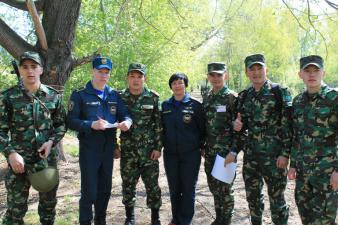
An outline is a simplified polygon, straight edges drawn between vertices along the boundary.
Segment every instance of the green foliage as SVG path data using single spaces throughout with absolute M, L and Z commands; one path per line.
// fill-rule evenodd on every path
M 147 86 L 159 92 L 162 99 L 167 98 L 171 93 L 167 83 L 171 74 L 178 71 L 187 73 L 192 87 L 203 82 L 206 77 L 206 65 L 213 61 L 223 61 L 227 63 L 230 76 L 228 83 L 231 88 L 238 91 L 246 87 L 249 82 L 245 77 L 244 58 L 249 54 L 260 52 L 265 54 L 269 71 L 269 77 L 272 81 L 281 83 L 289 87 L 293 93 L 297 93 L 304 87 L 297 75 L 299 68 L 299 58 L 304 55 L 319 54 L 325 58 L 326 83 L 337 86 L 338 82 L 335 76 L 338 69 L 337 59 L 338 53 L 337 11 L 320 13 L 312 7 L 310 18 L 307 14 L 308 10 L 306 1 L 295 3 L 288 1 L 294 14 L 280 1 L 268 0 L 237 1 L 227 0 L 210 1 L 198 0 L 139 0 L 131 1 L 83 0 L 79 20 L 77 26 L 75 44 L 73 49 L 74 57 L 79 58 L 89 55 L 99 50 L 102 55 L 111 57 L 113 61 L 113 69 L 109 84 L 118 90 L 126 87 L 126 74 L 128 66 L 131 62 L 140 62 L 148 65 Z M 72 90 L 84 86 L 87 81 L 91 79 L 91 65 L 87 64 L 74 69 L 65 87 L 65 96 L 66 102 Z M 14 76 L 7 80 L 10 69 L 10 57 L 0 48 L 0 79 L 4 80 L 0 85 L 1 90 L 15 83 Z M 14 21 L 10 13 L 0 13 L 2 18 Z M 35 38 L 29 32 L 23 37 L 31 41 Z M 318 4 L 314 0 L 310 4 Z M 22 15 L 27 18 L 27 13 Z

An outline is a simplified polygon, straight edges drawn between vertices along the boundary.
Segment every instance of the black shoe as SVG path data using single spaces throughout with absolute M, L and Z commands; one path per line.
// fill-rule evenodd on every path
M 161 225 L 160 219 L 159 216 L 159 209 L 151 209 L 151 225 Z
M 106 217 L 100 217 L 95 219 L 94 220 L 94 225 L 106 225 Z
M 91 225 L 91 221 L 80 221 L 80 225 Z
M 126 215 L 126 219 L 124 225 L 135 225 L 135 220 L 134 207 L 125 207 Z

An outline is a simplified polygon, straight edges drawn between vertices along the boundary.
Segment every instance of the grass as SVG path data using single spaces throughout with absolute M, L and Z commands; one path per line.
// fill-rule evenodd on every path
M 78 146 L 68 145 L 64 145 L 65 152 L 73 157 L 77 157 L 79 155 L 79 151 Z

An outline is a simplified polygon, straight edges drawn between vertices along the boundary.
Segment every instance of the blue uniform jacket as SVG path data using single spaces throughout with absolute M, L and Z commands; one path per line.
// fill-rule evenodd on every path
M 78 132 L 78 138 L 80 142 L 80 149 L 87 148 L 99 151 L 114 150 L 116 146 L 116 128 L 110 128 L 103 131 L 96 131 L 91 128 L 91 124 L 99 118 L 106 120 L 110 123 L 120 122 L 126 120 L 131 120 L 126 107 L 123 102 L 119 94 L 114 90 L 108 86 L 105 87 L 104 92 L 105 99 L 101 99 L 96 93 L 90 80 L 83 89 L 73 91 L 73 92 L 70 98 L 68 109 L 67 124 L 69 128 Z
M 189 151 L 200 150 L 200 149 L 204 143 L 205 125 L 205 119 L 204 115 L 202 111 L 202 104 L 198 101 L 190 97 L 187 93 L 180 102 L 176 102 L 173 97 L 170 98 L 162 103 L 162 113 L 163 133 L 163 137 L 164 151 L 175 153 L 187 152 Z

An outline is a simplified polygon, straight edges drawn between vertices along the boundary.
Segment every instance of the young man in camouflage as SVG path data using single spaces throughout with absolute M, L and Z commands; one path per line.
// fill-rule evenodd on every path
M 295 194 L 296 202 L 303 225 L 334 225 L 337 213 L 338 205 L 338 110 L 338 90 L 329 87 L 323 83 L 323 78 L 325 74 L 323 64 L 323 60 L 320 56 L 314 55 L 300 58 L 300 70 L 299 75 L 306 87 L 306 90 L 298 95 L 293 102 L 293 120 L 294 138 L 292 148 L 290 168 L 288 174 L 289 179 L 296 179 L 296 185 Z
M 234 147 L 233 140 L 232 122 L 235 117 L 235 111 L 234 104 L 237 94 L 229 89 L 225 84 L 225 82 L 228 78 L 228 76 L 225 63 L 210 63 L 208 66 L 208 79 L 212 87 L 212 89 L 207 95 L 203 103 L 203 107 L 206 119 L 206 146 L 204 155 L 205 159 L 205 170 L 209 188 L 214 197 L 214 203 L 216 215 L 216 218 L 212 225 L 226 225 L 231 224 L 231 218 L 233 213 L 234 203 L 234 198 L 232 188 L 232 184 L 228 184 L 215 179 L 211 174 L 212 170 L 217 154 L 223 157 L 235 157 L 237 151 Z
M 284 197 L 284 193 L 287 182 L 287 168 L 291 145 L 291 126 L 290 119 L 292 100 L 289 91 L 277 84 L 272 83 L 267 77 L 267 69 L 264 56 L 260 54 L 249 55 L 245 60 L 246 74 L 252 85 L 247 89 L 239 93 L 237 105 L 237 117 L 234 123 L 235 131 L 246 130 L 247 134 L 242 141 L 244 143 L 243 174 L 245 185 L 246 195 L 250 210 L 251 222 L 254 225 L 262 225 L 262 215 L 264 208 L 262 189 L 264 180 L 267 186 L 270 203 L 271 216 L 274 224 L 279 225 L 286 225 L 288 220 L 289 210 Z
M 151 210 L 151 225 L 160 225 L 159 215 L 159 211 L 161 204 L 161 190 L 158 183 L 159 171 L 159 162 L 158 160 L 161 155 L 161 150 L 162 146 L 161 139 L 161 129 L 160 106 L 158 94 L 144 87 L 146 72 L 146 66 L 139 63 L 131 63 L 127 74 L 128 88 L 121 92 L 121 96 L 127 106 L 132 119 L 133 123 L 129 131 L 120 134 L 121 148 L 121 158 L 120 165 L 122 181 L 123 203 L 125 205 L 126 215 L 125 225 L 135 225 L 135 219 L 134 210 L 136 198 L 136 186 L 140 177 L 142 178 L 146 189 L 147 197 L 147 205 Z
M 24 224 L 23 219 L 28 207 L 27 202 L 31 185 L 28 179 L 28 173 L 35 168 L 35 165 L 43 165 L 42 160 L 47 159 L 49 165 L 56 166 L 57 152 L 55 146 L 62 138 L 66 132 L 65 123 L 65 111 L 62 105 L 60 93 L 53 89 L 40 83 L 40 77 L 43 72 L 42 62 L 37 52 L 26 52 L 20 57 L 19 66 L 19 70 L 22 81 L 23 82 L 3 92 L 0 98 L 0 150 L 6 158 L 10 167 L 5 179 L 5 183 L 7 191 L 7 210 L 4 216 L 3 224 L 9 225 L 13 224 L 17 225 Z M 39 202 L 38 211 L 42 225 L 53 225 L 55 216 L 55 207 L 57 202 L 56 195 L 58 185 L 50 191 L 39 194 Z

